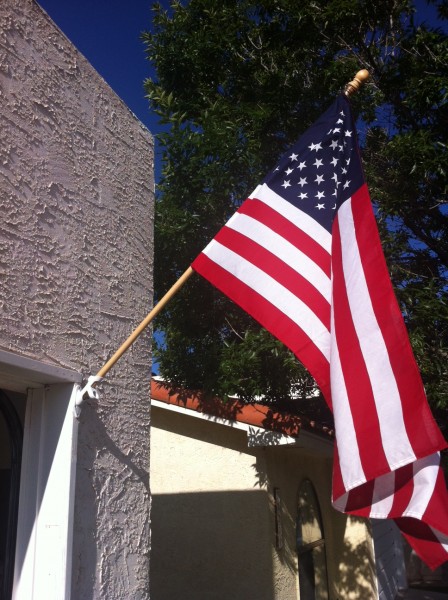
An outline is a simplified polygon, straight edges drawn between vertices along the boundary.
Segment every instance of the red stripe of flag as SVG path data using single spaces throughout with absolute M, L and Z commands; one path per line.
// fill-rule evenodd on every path
M 391 517 L 402 515 L 404 511 L 408 506 L 411 499 L 414 487 L 413 480 L 413 465 L 409 464 L 399 469 L 395 472 L 395 489 L 392 507 L 389 513 Z
M 308 306 L 313 307 L 313 311 L 326 327 L 330 329 L 330 306 L 328 302 L 315 287 L 308 282 L 305 278 L 283 261 L 259 244 L 228 227 L 223 227 L 214 239 L 236 253 L 269 275 L 301 300 Z
M 238 212 L 244 214 L 253 218 L 264 224 L 273 231 L 281 236 L 299 250 L 304 253 L 317 265 L 321 268 L 329 278 L 331 275 L 331 257 L 327 251 L 300 228 L 261 201 L 254 199 L 249 199 L 239 208 Z
M 435 534 L 427 524 L 414 518 L 403 517 L 395 519 L 396 524 L 416 552 L 426 563 L 430 568 L 434 569 L 443 563 L 448 560 L 448 553 L 443 547 Z
M 433 494 L 432 494 L 425 512 L 423 515 L 422 519 L 434 528 L 440 531 L 444 531 L 448 517 L 448 497 L 446 489 L 445 477 L 441 468 L 439 468 Z M 448 531 L 445 535 L 446 540 L 446 544 L 448 544 Z
M 370 516 L 371 506 L 373 496 L 375 481 L 371 480 L 349 491 L 348 494 L 347 503 L 345 508 L 345 512 L 367 518 Z
M 315 379 L 321 381 L 325 392 L 329 392 L 329 363 L 323 354 L 298 325 L 264 298 L 236 277 L 210 259 L 204 254 L 200 254 L 192 265 L 195 270 L 206 278 L 214 285 L 240 306 L 250 314 L 275 336 L 283 342 L 296 355 L 300 355 L 301 361 L 310 372 Z
M 335 328 L 333 334 L 337 341 L 342 369 L 350 405 L 360 457 L 364 472 L 368 477 L 381 475 L 389 471 L 389 466 L 383 448 L 377 412 L 371 384 L 353 321 L 346 289 L 342 264 L 342 252 L 338 218 L 337 216 L 333 224 L 333 304 Z M 335 391 L 332 390 L 333 403 L 335 406 Z M 372 454 L 372 447 L 376 449 Z
M 383 253 L 376 223 L 366 185 L 352 196 L 352 210 L 356 224 L 357 240 L 361 256 L 369 258 L 363 262 L 366 279 L 373 308 L 387 348 L 392 368 L 398 388 L 403 408 L 403 416 L 407 432 L 417 459 L 445 448 L 446 444 L 426 401 L 422 402 L 425 395 L 421 377 L 411 347 L 402 315 L 393 290 Z M 383 285 L 377 285 L 380 279 Z

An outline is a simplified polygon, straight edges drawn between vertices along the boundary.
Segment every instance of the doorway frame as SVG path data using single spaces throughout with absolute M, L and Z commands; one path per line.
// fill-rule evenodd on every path
M 0 350 L 0 384 L 2 389 L 27 393 L 27 401 L 24 426 L 17 530 L 12 598 L 16 600 L 37 600 L 44 597 L 48 600 L 69 599 L 71 590 L 73 533 L 78 431 L 78 421 L 74 415 L 74 403 L 83 378 L 80 373 L 6 351 Z

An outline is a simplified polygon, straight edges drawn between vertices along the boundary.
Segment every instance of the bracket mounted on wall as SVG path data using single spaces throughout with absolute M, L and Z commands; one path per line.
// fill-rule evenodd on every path
M 103 378 L 97 375 L 89 376 L 86 384 L 83 388 L 78 390 L 77 395 L 75 402 L 74 409 L 74 414 L 76 418 L 79 418 L 81 411 L 81 406 L 87 396 L 90 399 L 99 400 L 99 391 L 93 386 L 95 385 L 103 380 Z

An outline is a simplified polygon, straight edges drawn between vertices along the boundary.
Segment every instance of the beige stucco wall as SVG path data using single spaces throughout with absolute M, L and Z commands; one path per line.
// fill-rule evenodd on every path
M 153 139 L 104 81 L 33 0 L 1 0 L 0 5 L 0 287 L 0 348 L 90 375 L 98 370 L 150 309 L 152 297 Z M 81 599 L 148 598 L 149 503 L 148 480 L 150 341 L 147 333 L 121 361 L 104 382 L 100 403 L 87 403 L 80 418 L 73 563 L 73 597 Z
M 331 458 L 294 447 L 248 448 L 246 432 L 220 424 L 152 406 L 151 461 L 152 520 L 153 544 L 151 558 L 151 575 L 152 600 L 172 600 L 183 597 L 207 600 L 298 600 L 299 594 L 296 537 L 297 499 L 300 484 L 306 479 L 311 480 L 319 499 L 325 537 L 330 600 L 375 598 L 372 550 L 368 528 L 364 521 L 351 520 L 333 510 L 330 504 L 331 490 Z M 283 548 L 276 548 L 273 488 L 279 491 Z
M 346 516 L 334 510 L 331 505 L 332 459 L 316 455 L 308 451 L 290 447 L 269 447 L 264 453 L 266 458 L 265 467 L 266 477 L 272 487 L 278 487 L 281 491 L 284 532 L 284 548 L 279 552 L 274 554 L 276 585 L 278 589 L 285 585 L 285 566 L 288 565 L 288 573 L 296 573 L 297 563 L 295 548 L 295 523 L 297 512 L 298 491 L 302 482 L 307 479 L 312 482 L 320 506 L 326 551 L 329 595 L 330 600 L 356 600 L 360 598 L 376 598 L 376 582 L 373 550 L 368 521 Z M 277 599 L 296 598 L 290 585 L 287 596 L 280 593 Z
M 152 514 L 157 516 L 152 520 L 151 581 L 151 600 L 172 600 L 182 598 L 201 600 L 227 599 L 268 600 L 272 597 L 272 570 L 271 549 L 273 538 L 272 516 L 266 486 L 256 483 L 256 452 L 247 451 L 246 433 L 216 425 L 209 429 L 197 420 L 152 407 L 151 451 L 155 457 L 151 465 Z

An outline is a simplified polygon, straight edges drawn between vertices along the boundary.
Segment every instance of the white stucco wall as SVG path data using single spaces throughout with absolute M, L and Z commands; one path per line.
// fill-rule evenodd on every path
M 1 0 L 0 5 L 0 296 L 0 348 L 88 375 L 95 373 L 148 312 L 152 303 L 153 140 L 149 133 L 33 0 Z M 148 480 L 150 340 L 146 333 L 108 376 L 98 405 L 90 402 L 83 408 L 79 429 L 73 560 L 73 598 L 115 600 L 148 598 L 149 506 Z
M 299 595 L 296 535 L 297 501 L 300 484 L 307 478 L 312 482 L 319 500 L 325 537 L 330 600 L 374 599 L 376 595 L 372 546 L 368 526 L 364 520 L 349 519 L 331 508 L 331 460 L 327 452 L 319 453 L 297 447 L 277 446 L 248 448 L 247 434 L 243 431 L 185 414 L 152 406 L 151 474 L 153 547 L 151 557 L 151 574 L 152 600 L 174 600 L 182 597 L 210 600 L 297 600 Z M 278 488 L 280 525 L 282 530 L 283 547 L 276 547 L 273 489 Z

